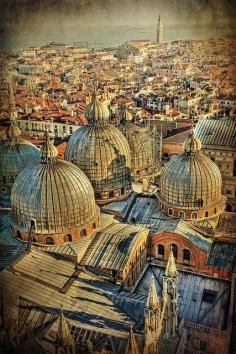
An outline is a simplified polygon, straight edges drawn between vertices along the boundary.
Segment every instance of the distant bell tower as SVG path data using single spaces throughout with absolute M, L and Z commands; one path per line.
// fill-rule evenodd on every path
M 156 41 L 157 45 L 158 43 L 162 43 L 163 41 L 163 24 L 161 20 L 160 15 L 159 15 L 157 27 L 157 32 Z

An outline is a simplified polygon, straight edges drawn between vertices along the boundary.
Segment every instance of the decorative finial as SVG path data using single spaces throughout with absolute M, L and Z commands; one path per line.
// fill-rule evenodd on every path
M 147 300 L 146 305 L 147 308 L 151 309 L 155 309 L 160 307 L 160 303 L 159 298 L 157 294 L 155 283 L 154 275 L 152 274 L 150 286 Z
M 165 272 L 165 276 L 168 277 L 174 278 L 177 277 L 177 270 L 174 256 L 172 246 L 171 247 L 170 252 L 166 268 Z
M 57 149 L 52 143 L 50 140 L 48 130 L 46 130 L 45 135 L 45 142 L 42 147 L 41 162 L 44 163 L 52 162 L 57 160 L 58 153 Z

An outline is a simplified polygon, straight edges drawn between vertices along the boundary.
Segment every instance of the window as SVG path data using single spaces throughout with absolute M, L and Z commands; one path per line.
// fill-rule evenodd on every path
M 183 262 L 185 263 L 189 263 L 190 261 L 190 251 L 186 249 L 184 249 L 183 252 Z
M 173 215 L 173 210 L 169 208 L 168 210 L 168 214 L 171 215 Z
M 193 212 L 192 215 L 192 219 L 197 219 L 198 216 L 196 212 Z
M 227 204 L 226 206 L 226 210 L 227 212 L 231 212 L 232 210 L 232 209 L 231 205 Z
M 55 244 L 54 243 L 54 241 L 53 237 L 49 236 L 47 237 L 46 238 L 46 244 L 51 245 Z
M 183 211 L 179 211 L 179 217 L 183 219 L 185 218 L 185 212 Z
M 158 245 L 157 250 L 158 254 L 158 258 L 164 258 L 164 246 L 162 245 Z
M 178 249 L 176 244 L 172 244 L 171 246 L 173 253 L 174 257 L 177 258 L 178 254 Z
M 4 193 L 6 192 L 6 188 L 5 187 L 1 187 L 1 192 L 5 192 Z
M 80 232 L 80 236 L 87 236 L 87 233 L 85 229 L 82 229 Z
M 32 230 L 36 230 L 36 220 L 35 219 L 31 219 L 30 224 L 30 229 Z
M 217 292 L 213 290 L 208 289 L 204 289 L 202 299 L 203 302 L 206 302 L 212 304 L 215 302 L 217 294 Z
M 110 192 L 109 193 L 109 198 L 114 198 L 114 192 L 112 191 Z
M 208 211 L 205 212 L 205 217 L 208 217 Z
M 125 191 L 124 192 L 124 187 L 122 187 L 121 190 L 121 195 L 123 195 Z
M 69 234 L 68 234 L 64 236 L 64 242 L 71 242 L 72 240 L 72 236 Z
M 21 234 L 19 230 L 16 231 L 16 236 L 21 239 L 22 239 Z

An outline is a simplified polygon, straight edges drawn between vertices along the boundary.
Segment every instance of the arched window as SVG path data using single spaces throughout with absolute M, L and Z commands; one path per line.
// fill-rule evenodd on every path
M 86 236 L 87 234 L 85 229 L 82 229 L 80 232 L 80 236 Z
M 208 217 L 208 211 L 205 212 L 205 217 Z
M 100 193 L 96 192 L 95 195 L 95 199 L 100 199 Z
M 112 192 L 109 192 L 109 198 L 114 198 L 114 191 L 110 191 Z
M 232 210 L 232 209 L 231 205 L 227 204 L 226 207 L 226 211 L 231 212 Z
M 183 263 L 189 263 L 190 261 L 190 251 L 186 249 L 184 249 L 183 252 Z
M 168 214 L 172 216 L 173 214 L 173 210 L 169 208 L 168 210 Z
M 197 219 L 198 215 L 197 216 L 197 212 L 193 212 L 191 216 L 193 220 L 194 219 Z
M 214 208 L 214 214 L 216 214 L 217 210 L 218 209 Z
M 54 241 L 53 237 L 49 236 L 47 237 L 46 238 L 46 244 L 51 245 L 55 244 L 54 243 Z
M 66 234 L 64 237 L 64 242 L 71 242 L 72 240 L 72 236 L 70 234 Z
M 94 221 L 93 225 L 93 229 L 96 229 L 96 223 Z
M 176 244 L 172 244 L 171 246 L 173 253 L 174 257 L 177 258 L 178 254 L 178 248 Z
M 31 219 L 30 222 L 30 226 L 31 230 L 36 230 L 36 220 L 35 219 Z
M 158 245 L 157 250 L 157 254 L 158 258 L 164 258 L 164 251 L 165 253 L 164 246 L 162 245 Z
M 121 190 L 121 195 L 123 195 L 125 191 L 124 187 L 122 187 Z
M 21 239 L 22 239 L 21 234 L 19 230 L 16 231 L 16 236 Z
M 179 211 L 179 218 L 180 218 L 184 219 L 185 217 L 185 212 L 183 211 Z
M 71 127 L 69 128 L 70 134 L 71 136 L 73 133 L 73 128 Z

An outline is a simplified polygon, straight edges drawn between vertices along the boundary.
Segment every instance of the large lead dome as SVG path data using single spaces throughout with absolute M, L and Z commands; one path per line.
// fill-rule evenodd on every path
M 0 147 L 0 192 L 10 195 L 12 186 L 16 177 L 24 168 L 34 164 L 40 161 L 40 153 L 38 149 L 33 144 L 28 141 L 21 138 L 21 133 L 20 129 L 16 126 L 14 120 L 11 120 L 10 124 L 7 128 L 1 142 Z
M 115 200 L 119 200 L 127 197 L 131 190 L 131 161 L 129 144 L 124 135 L 115 127 L 108 123 L 109 112 L 106 106 L 98 100 L 94 92 L 92 101 L 86 108 L 85 114 L 88 120 L 89 124 L 78 129 L 70 138 L 65 152 L 65 159 L 71 161 L 83 170 L 90 180 L 94 189 L 96 202 L 101 205 Z
M 33 241 L 44 244 L 57 244 L 69 241 L 79 240 L 82 236 L 90 235 L 98 225 L 99 209 L 95 202 L 93 189 L 90 182 L 84 173 L 76 166 L 69 162 L 57 160 L 57 150 L 47 137 L 47 142 L 43 145 L 41 162 L 29 168 L 24 169 L 16 179 L 12 189 L 11 199 L 12 209 L 13 230 L 16 235 L 25 240 L 28 240 L 29 230 L 31 226 L 33 234 Z
M 185 150 L 183 154 L 173 157 L 165 166 L 162 172 L 160 180 L 160 189 L 159 204 L 163 211 L 168 214 L 176 217 L 180 217 L 186 219 L 195 219 L 211 217 L 216 215 L 223 211 L 225 203 L 225 199 L 221 193 L 222 180 L 220 172 L 216 164 L 210 159 L 201 153 L 201 142 L 191 134 L 189 138 L 186 140 L 184 148 Z

